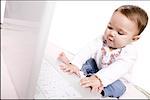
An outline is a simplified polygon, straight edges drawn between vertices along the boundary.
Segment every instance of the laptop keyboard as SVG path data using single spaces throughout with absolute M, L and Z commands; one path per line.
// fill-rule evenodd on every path
M 78 98 L 82 97 L 80 93 L 79 95 L 79 91 L 78 93 L 77 90 L 76 90 L 65 80 L 64 79 L 59 72 L 55 69 L 53 64 L 49 61 L 45 59 L 44 61 L 43 59 L 43 61 L 39 77 L 36 88 L 35 99 L 50 99 L 55 98 L 53 99 L 58 98 Z

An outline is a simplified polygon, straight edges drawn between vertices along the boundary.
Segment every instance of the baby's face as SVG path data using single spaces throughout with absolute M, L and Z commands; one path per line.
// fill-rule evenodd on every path
M 132 21 L 125 16 L 119 12 L 115 12 L 112 16 L 110 21 L 105 31 L 104 38 L 108 46 L 114 48 L 121 48 L 134 41 L 138 39 L 139 36 L 137 35 L 138 33 L 137 25 Z

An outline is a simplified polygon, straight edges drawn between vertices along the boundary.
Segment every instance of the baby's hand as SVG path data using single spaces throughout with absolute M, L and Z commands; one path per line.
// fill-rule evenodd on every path
M 82 87 L 89 88 L 90 87 L 92 92 L 100 92 L 100 94 L 103 89 L 103 86 L 100 80 L 94 75 L 93 75 L 89 77 L 86 77 L 80 80 L 80 83 Z
M 79 70 L 80 72 L 79 67 L 78 69 L 75 65 L 71 64 L 67 64 L 63 63 L 59 65 L 61 70 L 64 70 L 62 71 L 66 72 L 70 74 L 74 74 L 73 73 L 80 77 L 80 75 Z
M 70 62 L 68 58 L 66 56 L 64 52 L 61 52 L 58 57 L 58 61 L 59 60 L 64 63 L 67 64 L 71 63 Z

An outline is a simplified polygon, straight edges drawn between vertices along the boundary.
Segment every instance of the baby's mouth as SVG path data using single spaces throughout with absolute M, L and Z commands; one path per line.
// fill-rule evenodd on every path
M 110 46 L 109 45 L 108 43 L 109 41 L 112 42 L 114 41 L 110 38 L 105 38 L 107 39 L 104 38 L 103 40 L 106 45 L 111 49 L 118 49 Z
M 107 46 L 109 42 L 113 42 L 113 38 L 106 37 L 105 39 L 103 36 L 103 41 Z
M 106 44 L 107 44 L 107 40 L 103 37 L 103 43 Z

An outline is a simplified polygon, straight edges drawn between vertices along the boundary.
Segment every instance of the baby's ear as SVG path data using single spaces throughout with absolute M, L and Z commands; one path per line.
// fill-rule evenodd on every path
M 135 35 L 137 36 L 133 36 L 132 40 L 135 41 L 139 39 L 140 37 L 140 35 Z

